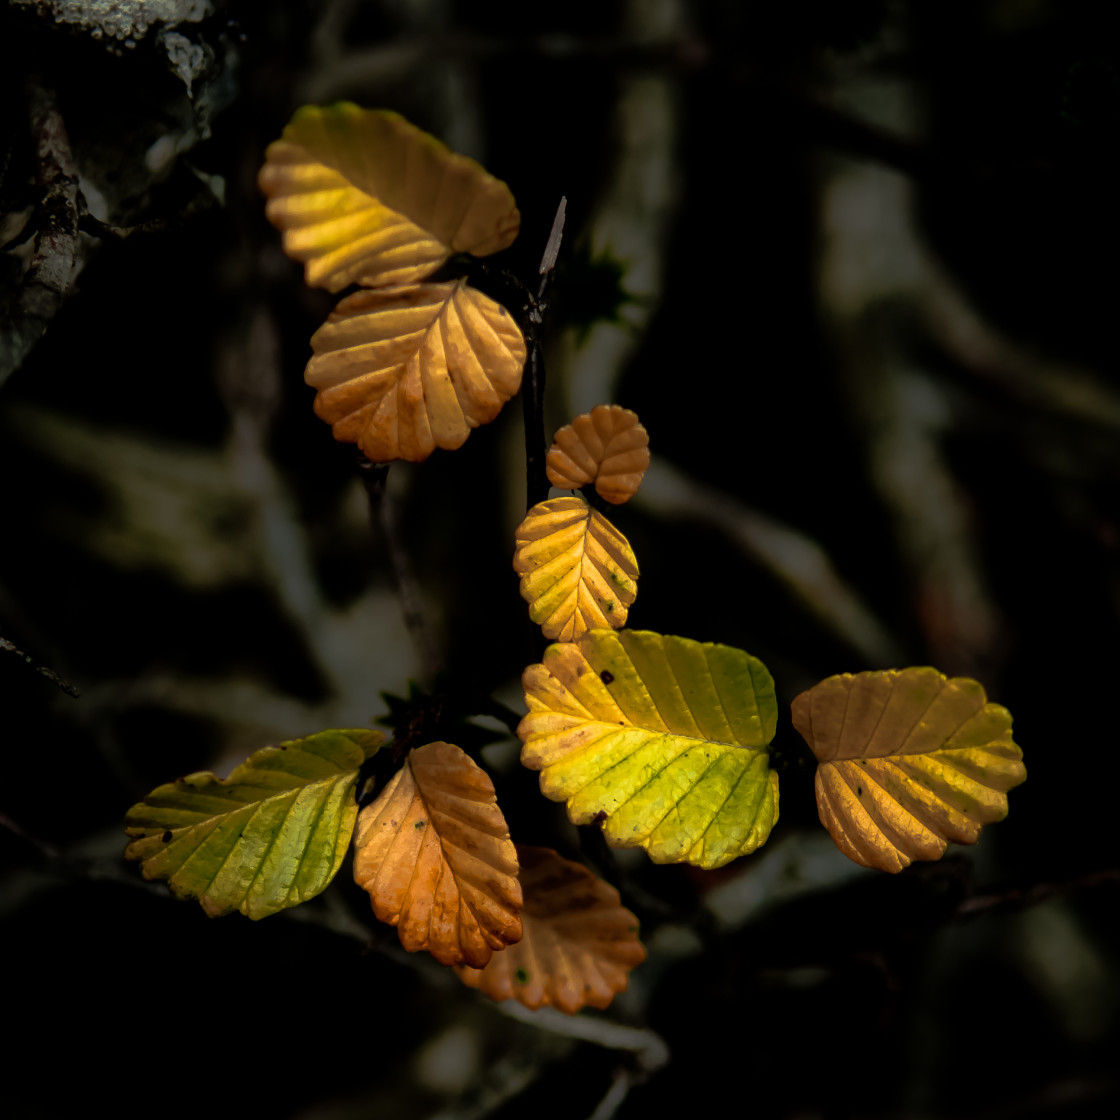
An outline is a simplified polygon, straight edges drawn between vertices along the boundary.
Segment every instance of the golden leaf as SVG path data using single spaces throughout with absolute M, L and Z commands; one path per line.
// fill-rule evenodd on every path
M 638 936 L 638 919 L 621 905 L 618 892 L 579 864 L 562 858 L 552 850 L 517 845 L 524 902 L 522 941 L 494 955 L 483 969 L 460 966 L 457 971 L 462 981 L 500 1002 L 512 998 L 532 1009 L 550 1005 L 572 1015 L 587 1006 L 603 1009 L 628 986 L 628 973 L 647 956 Z
M 309 106 L 297 111 L 280 139 L 269 146 L 258 182 L 267 197 L 266 215 L 282 231 L 285 253 L 305 263 L 306 283 L 336 292 L 351 284 L 381 286 L 416 282 L 431 274 L 453 251 L 485 256 L 507 247 L 517 237 L 520 217 L 508 187 L 470 159 L 450 152 L 444 145 L 392 112 L 361 109 L 354 104 L 342 103 L 324 107 Z
M 552 499 L 534 506 L 516 530 L 515 571 L 521 576 L 520 593 L 530 604 L 530 618 L 541 626 L 545 637 L 569 643 L 591 628 L 622 628 L 637 592 L 638 564 L 627 540 L 606 517 L 591 508 L 582 498 L 572 496 Z
M 520 939 L 522 898 L 516 853 L 490 779 L 459 747 L 441 741 L 414 749 L 376 800 L 360 812 L 355 838 L 354 880 L 369 893 L 377 919 L 397 927 L 400 940 L 407 951 L 428 950 L 440 963 L 484 966 L 493 952 Z
M 336 440 L 356 443 L 368 458 L 379 463 L 394 460 L 423 461 L 437 447 L 452 449 L 461 446 L 472 428 L 494 419 L 503 405 L 519 388 L 527 350 L 521 332 L 506 309 L 460 281 L 361 291 L 341 301 L 328 320 L 311 338 L 314 355 L 306 368 L 305 381 L 318 390 L 314 411 L 331 425 Z
M 795 698 L 792 707 L 793 723 L 819 759 L 815 782 L 819 817 L 841 851 L 859 864 L 897 873 L 915 859 L 937 860 L 950 842 L 974 844 L 984 824 L 1003 819 L 1008 811 L 1006 792 L 1026 778 L 1021 751 L 1011 738 L 1011 715 L 1004 707 L 987 702 L 983 687 L 968 678 L 949 679 L 934 669 L 926 667 L 832 676 Z
M 624 503 L 635 494 L 650 463 L 647 434 L 635 413 L 616 405 L 598 405 L 590 413 L 582 414 L 557 432 L 546 458 L 546 472 L 551 485 L 565 489 L 578 489 L 592 482 L 600 496 L 614 504 Z

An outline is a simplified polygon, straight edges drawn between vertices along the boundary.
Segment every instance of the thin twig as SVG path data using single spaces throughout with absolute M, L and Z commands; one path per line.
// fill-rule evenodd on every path
M 202 189 L 188 201 L 181 211 L 166 217 L 154 218 L 126 227 L 114 226 L 99 219 L 89 212 L 83 199 L 79 196 L 79 227 L 81 231 L 104 241 L 123 242 L 152 235 L 170 233 L 181 229 L 198 214 L 212 208 L 216 201 L 214 194 L 208 190 Z
M 422 666 L 426 684 L 431 688 L 442 666 L 442 660 L 437 643 L 422 608 L 419 588 L 408 561 L 407 554 L 401 541 L 391 503 L 386 493 L 389 464 L 375 463 L 363 456 L 359 458 L 359 473 L 366 491 L 371 528 L 384 539 L 405 625 L 412 639 Z
M 1112 868 L 1088 873 L 1065 881 L 1036 883 L 1026 887 L 1017 887 L 982 895 L 976 895 L 962 901 L 956 909 L 957 917 L 966 917 L 973 914 L 990 910 L 1015 910 L 1024 909 L 1072 890 L 1091 887 L 1120 886 L 1120 869 Z
M 76 699 L 80 697 L 80 692 L 76 687 L 47 666 L 37 661 L 29 654 L 6 638 L 0 637 L 0 650 L 11 653 L 21 659 L 31 668 L 45 677 L 67 694 Z
M 601 1019 L 581 1015 L 569 1016 L 547 1006 L 533 1011 L 514 1001 L 508 1001 L 499 1005 L 498 1010 L 503 1014 L 548 1032 L 589 1042 L 602 1047 L 634 1053 L 640 1068 L 646 1073 L 651 1073 L 665 1065 L 670 1057 L 669 1049 L 663 1037 L 648 1028 L 631 1027 Z
M 566 211 L 566 197 L 561 197 L 539 268 L 541 278 L 536 296 L 531 298 L 524 312 L 524 329 L 529 347 L 528 367 L 522 390 L 525 429 L 527 509 L 547 499 L 549 488 L 545 467 L 546 446 L 543 407 L 545 374 L 539 329 L 548 306 L 546 296 L 553 277 L 563 234 Z
M 619 1068 L 614 1071 L 612 1084 L 587 1120 L 611 1120 L 615 1115 L 628 1094 L 635 1081 L 633 1074 L 625 1068 Z

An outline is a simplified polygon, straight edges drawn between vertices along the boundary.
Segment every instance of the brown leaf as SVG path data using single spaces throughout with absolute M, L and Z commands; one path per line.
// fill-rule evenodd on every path
M 598 405 L 589 413 L 582 414 L 557 432 L 546 458 L 546 472 L 551 485 L 564 489 L 578 489 L 592 482 L 600 496 L 614 504 L 623 503 L 634 495 L 650 462 L 647 433 L 635 413 L 616 405 Z
M 521 942 L 494 955 L 484 969 L 460 966 L 457 973 L 464 982 L 500 1002 L 512 998 L 533 1009 L 548 1005 L 572 1015 L 587 1006 L 603 1009 L 628 985 L 628 972 L 643 961 L 647 953 L 638 936 L 638 922 L 633 913 L 621 906 L 618 892 L 579 864 L 566 860 L 550 849 L 517 845 L 522 889 L 524 893 L 523 934 Z
M 397 927 L 402 946 L 410 952 L 428 950 L 440 963 L 485 966 L 493 952 L 521 938 L 522 891 L 517 879 L 518 861 L 490 779 L 458 746 L 436 741 L 413 750 L 377 799 L 359 814 L 355 843 L 354 878 L 370 895 L 377 919 Z
M 815 781 L 819 817 L 841 851 L 858 864 L 899 872 L 915 860 L 940 859 L 949 843 L 975 844 L 984 825 L 1004 818 L 1008 811 L 1007 791 L 1026 779 L 1021 750 L 1012 738 L 1010 712 L 988 701 L 980 683 L 967 678 L 948 678 L 930 666 L 903 669 L 831 676 L 795 698 L 792 704 L 793 723 L 819 760 Z

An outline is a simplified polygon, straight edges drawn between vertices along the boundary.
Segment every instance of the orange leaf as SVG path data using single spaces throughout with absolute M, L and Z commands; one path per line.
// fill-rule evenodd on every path
M 598 405 L 589 413 L 582 414 L 557 432 L 546 459 L 546 473 L 551 484 L 561 489 L 578 489 L 592 482 L 600 496 L 614 504 L 623 503 L 634 495 L 650 462 L 647 433 L 635 413 L 616 405 Z
M 524 894 L 523 935 L 519 943 L 494 955 L 484 969 L 460 966 L 457 973 L 464 982 L 498 1001 L 514 998 L 532 1010 L 546 1004 L 572 1015 L 587 1006 L 603 1009 L 628 986 L 628 973 L 645 959 L 646 951 L 638 937 L 638 921 L 630 911 L 621 906 L 618 892 L 579 864 L 562 858 L 549 849 L 516 845 Z
M 370 460 L 380 462 L 401 459 L 419 463 L 437 447 L 452 449 L 462 445 L 471 429 L 494 419 L 504 404 L 519 388 L 527 350 L 519 329 L 506 309 L 460 281 L 360 291 L 341 301 L 328 320 L 312 337 L 313 356 L 305 372 L 306 382 L 318 390 L 314 411 L 332 425 L 336 440 L 356 443 Z
M 282 231 L 285 253 L 305 263 L 306 283 L 336 292 L 351 284 L 378 286 L 417 282 L 438 268 L 453 251 L 485 256 L 508 246 L 518 234 L 520 217 L 508 187 L 469 158 L 451 153 L 443 144 L 392 112 L 367 110 L 343 102 L 326 107 L 308 106 L 297 111 L 280 139 L 269 146 L 258 182 L 267 197 L 266 215 Z
M 441 741 L 414 749 L 377 799 L 359 814 L 355 842 L 354 880 L 370 894 L 376 918 L 397 927 L 402 946 L 410 952 L 428 950 L 440 963 L 485 966 L 493 952 L 521 938 L 522 891 L 517 878 L 518 860 L 489 777 L 458 747 Z
M 546 637 L 564 642 L 574 641 L 589 628 L 622 628 L 637 594 L 638 564 L 628 541 L 609 520 L 576 495 L 551 499 L 533 506 L 516 530 L 515 571 L 522 576 L 519 593 L 530 603 L 530 617 L 541 626 Z

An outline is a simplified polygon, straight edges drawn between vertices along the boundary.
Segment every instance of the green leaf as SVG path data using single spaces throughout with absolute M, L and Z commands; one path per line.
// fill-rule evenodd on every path
M 126 817 L 126 834 L 134 838 L 125 851 L 126 858 L 140 861 L 145 879 L 166 879 L 177 898 L 198 898 L 206 913 L 215 916 L 238 910 L 254 920 L 296 905 L 320 893 L 337 873 L 348 847 L 358 811 L 353 792 L 360 767 L 385 741 L 381 732 L 363 729 L 326 731 L 259 750 L 224 780 L 209 772 L 194 773 L 153 790 L 146 800 L 131 807 Z
M 778 780 L 768 767 L 767 747 L 776 728 L 777 707 L 772 678 L 761 661 L 736 648 L 643 631 L 591 630 L 575 642 L 549 646 L 542 664 L 530 666 L 522 677 L 529 713 L 519 724 L 523 765 L 541 771 L 541 791 L 552 800 L 565 801 L 573 824 L 601 822 L 607 842 L 616 847 L 642 846 L 655 862 L 688 862 L 704 868 L 716 868 L 764 844 L 778 815 Z

